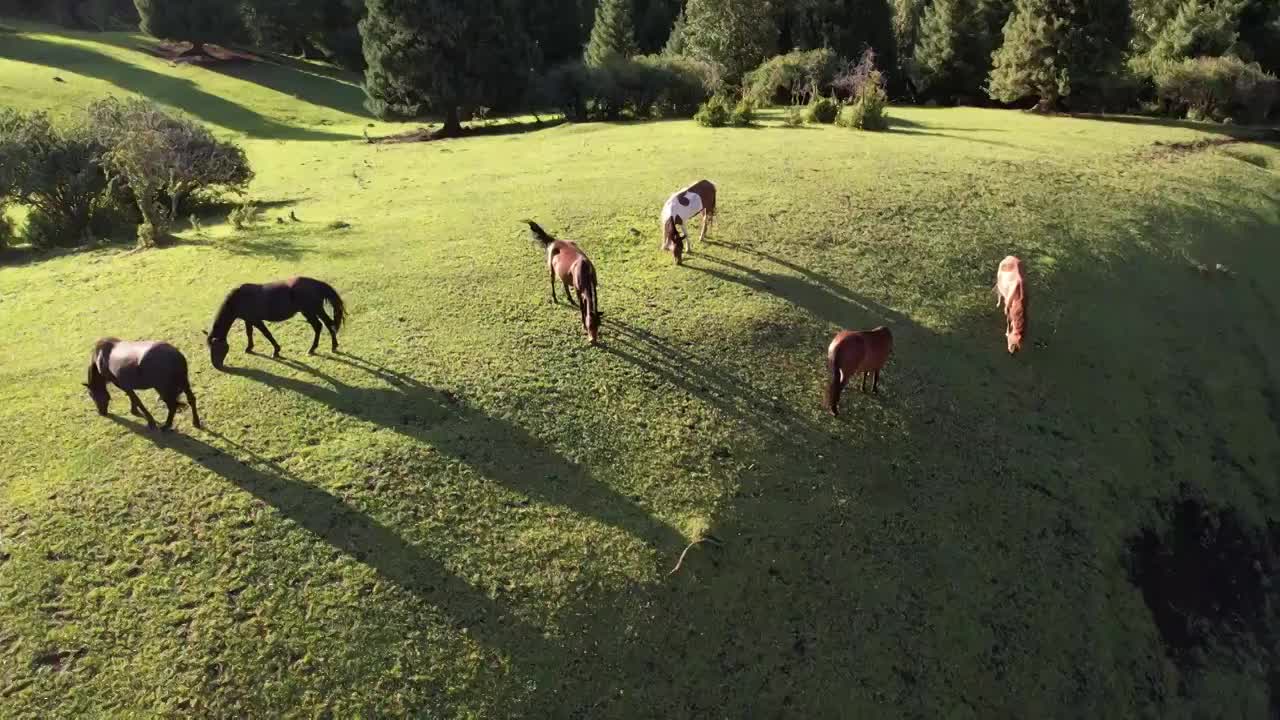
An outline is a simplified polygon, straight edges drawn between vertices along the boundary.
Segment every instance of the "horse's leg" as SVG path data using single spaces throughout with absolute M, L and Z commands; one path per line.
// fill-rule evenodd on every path
M 558 304 L 558 299 L 556 295 L 556 281 L 554 268 L 549 267 L 549 273 L 551 289 L 552 299 L 553 304 Z
M 579 290 L 579 302 L 575 303 L 574 299 L 570 291 L 570 286 L 568 281 L 564 281 L 564 290 L 569 303 L 576 306 L 580 306 L 581 294 Z
M 704 209 L 703 214 L 700 233 L 700 243 L 705 241 L 708 230 L 708 226 L 710 223 L 711 213 Z
M 185 390 L 186 397 L 191 410 L 194 428 L 195 427 L 199 429 L 203 427 L 200 419 L 194 394 L 189 385 Z
M 168 412 L 167 417 L 162 427 L 163 430 L 168 431 L 172 429 L 172 425 L 178 404 L 176 392 L 171 392 L 168 394 L 160 394 L 161 399 L 166 405 Z
M 314 355 L 319 345 L 321 330 L 322 329 L 320 320 L 314 314 L 308 313 L 304 313 L 304 317 L 311 326 L 314 333 L 313 343 L 309 351 L 309 355 Z
M 247 338 L 247 344 L 245 352 L 251 355 L 254 351 L 253 325 L 249 320 L 245 319 L 244 321 Z
M 861 392 L 866 393 L 867 389 L 866 384 L 869 372 L 864 372 L 860 374 L 862 375 L 860 388 Z
M 281 346 L 276 341 L 267 328 L 263 321 L 257 321 L 255 324 L 256 327 L 271 344 L 274 350 L 273 357 L 280 357 Z
M 878 394 L 878 381 L 880 370 L 876 369 L 874 373 L 872 392 Z
M 156 423 L 154 418 L 142 403 L 133 390 L 122 388 L 123 392 L 128 396 L 133 404 L 141 411 L 142 415 L 146 420 L 150 429 L 156 429 Z
M 331 336 L 332 346 L 332 352 L 337 353 L 339 348 L 337 333 L 334 326 L 334 321 L 327 313 L 322 305 L 317 312 L 318 316 Z

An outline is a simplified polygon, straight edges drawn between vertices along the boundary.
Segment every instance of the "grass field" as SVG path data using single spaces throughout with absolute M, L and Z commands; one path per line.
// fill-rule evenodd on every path
M 1268 717 L 1280 707 L 1271 565 L 1280 542 L 1280 149 L 1265 145 L 1155 146 L 1226 137 L 1207 125 L 1039 117 L 995 110 L 893 108 L 893 131 L 875 135 L 836 128 L 706 130 L 689 123 L 566 125 L 524 134 L 400 146 L 366 145 L 359 136 L 392 129 L 363 116 L 351 79 L 298 65 L 209 70 L 171 66 L 137 51 L 138 36 L 45 34 L 0 34 L 0 101 L 68 116 L 94 96 L 135 92 L 189 113 L 244 145 L 257 172 L 251 196 L 268 207 L 265 224 L 240 232 L 212 217 L 172 248 L 134 253 L 113 247 L 49 257 L 11 252 L 0 273 L 0 716 L 389 717 Z M 99 418 L 79 384 L 95 338 L 166 338 L 187 352 L 207 430 L 152 434 L 127 415 Z M 311 329 L 300 319 L 273 328 L 286 358 L 248 356 L 236 331 L 227 374 L 212 370 L 200 334 L 231 287 L 296 274 L 329 280 L 354 310 L 341 355 L 305 356 Z M 600 269 L 603 344 L 588 347 L 572 310 L 551 305 L 542 257 L 518 222 L 527 216 L 580 243 Z M 898 344 L 877 396 L 848 393 L 840 420 L 820 408 L 825 345 L 837 328 L 890 324 Z M 1137 586 L 1131 545 L 1145 528 L 1167 562 L 1193 557 L 1199 516 L 1241 537 L 1206 566 L 1202 585 L 1237 584 L 1205 622 L 1169 582 Z M 715 235 L 679 268 L 657 250 L 657 211 L 668 193 L 702 176 L 718 182 L 722 205 Z M 1029 348 L 1008 357 L 991 287 L 997 262 L 1011 252 L 1026 260 L 1031 280 Z M 1190 644 L 1160 615 L 1165 604 L 1187 612 Z M 723 543 L 698 545 L 669 576 L 684 547 L 709 532 Z M 1245 556 L 1249 571 L 1214 575 Z

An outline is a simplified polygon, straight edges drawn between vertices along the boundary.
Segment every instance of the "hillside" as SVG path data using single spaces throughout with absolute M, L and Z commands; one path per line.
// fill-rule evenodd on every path
M 70 117 L 93 96 L 134 93 L 186 112 L 244 145 L 258 175 L 250 195 L 267 208 L 263 224 L 241 232 L 212 216 L 170 248 L 133 253 L 111 246 L 68 255 L 0 255 L 0 716 L 83 715 L 565 717 L 1268 717 L 1279 705 L 1273 585 L 1280 539 L 1280 285 L 1280 148 L 1232 140 L 1216 127 L 1121 118 L 1105 121 L 988 110 L 892 108 L 893 129 L 878 135 L 833 128 L 703 129 L 689 122 L 564 125 L 534 132 L 413 145 L 367 145 L 360 136 L 398 129 L 364 117 L 353 79 L 295 63 L 211 69 L 175 67 L 138 51 L 139 36 L 53 34 L 28 26 L 0 37 L 2 102 Z M 354 312 L 340 354 L 305 355 L 312 331 L 301 318 L 272 327 L 286 357 L 247 356 L 237 328 L 226 374 L 211 369 L 201 333 L 231 287 L 301 274 L 331 281 Z M 168 339 L 187 353 L 207 430 L 149 434 L 116 392 L 111 420 L 98 417 L 80 385 L 92 341 L 103 336 Z M 600 268 L 603 343 L 589 348 L 570 308 L 551 305 L 543 257 L 519 223 L 526 216 L 579 243 Z M 825 346 L 837 328 L 890 325 L 898 344 L 877 396 L 847 393 L 839 420 L 820 408 Z M 679 267 L 658 251 L 658 208 L 670 192 L 703 176 L 721 188 L 717 231 Z M 997 262 L 1013 252 L 1030 267 L 1030 347 L 1010 358 L 991 288 Z M 671 575 L 684 547 L 708 532 L 721 542 L 697 545 Z

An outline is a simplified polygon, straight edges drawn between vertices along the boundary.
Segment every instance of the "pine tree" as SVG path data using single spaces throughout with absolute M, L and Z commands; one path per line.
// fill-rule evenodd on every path
M 684 40 L 689 55 L 718 64 L 724 68 L 726 82 L 736 83 L 749 71 L 774 52 L 778 35 L 777 28 L 768 0 L 689 0 L 685 13 Z
M 596 10 L 594 22 L 584 56 L 586 63 L 590 66 L 599 67 L 616 58 L 630 58 L 638 53 L 635 38 L 635 28 L 632 9 L 632 0 L 601 0 Z
M 495 0 L 368 0 L 366 17 L 359 24 L 367 64 L 365 86 L 369 108 L 381 117 L 416 117 L 429 110 L 443 117 L 444 126 L 437 134 L 445 137 L 459 133 L 462 113 L 483 105 L 496 108 L 504 100 L 522 100 L 527 84 L 531 55 L 530 44 L 517 18 L 506 12 L 508 6 Z
M 532 42 L 536 45 L 539 66 L 555 66 L 570 61 L 581 59 L 590 28 L 594 11 L 585 0 L 537 0 L 517 3 L 520 7 L 522 22 Z
M 1003 0 L 935 0 L 925 11 L 919 27 L 919 33 L 914 52 L 913 67 L 921 88 L 931 96 L 951 100 L 961 97 L 980 95 L 991 69 L 992 54 L 1001 41 L 1001 30 L 1008 18 L 1011 5 Z
M 993 54 L 988 90 L 991 97 L 1009 103 L 1035 97 L 1039 111 L 1047 111 L 1057 107 L 1063 99 L 1075 95 L 1086 95 L 1119 67 L 1129 37 L 1130 19 L 1127 0 L 1017 0 L 1013 13 L 1004 27 L 1002 46 Z
M 685 54 L 687 47 L 685 39 L 685 29 L 686 23 L 685 14 L 683 11 L 676 17 L 663 50 L 663 54 L 676 56 Z
M 204 54 L 206 43 L 230 42 L 243 36 L 243 26 L 236 4 L 227 0 L 134 0 L 140 19 L 140 28 L 144 33 L 160 39 L 192 42 L 192 48 L 185 53 L 191 55 Z

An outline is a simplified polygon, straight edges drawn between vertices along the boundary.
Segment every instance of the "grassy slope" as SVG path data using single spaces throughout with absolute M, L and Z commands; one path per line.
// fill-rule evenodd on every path
M 504 716 L 1167 716 L 1264 714 L 1267 688 L 1255 675 L 1219 662 L 1185 680 L 1164 656 L 1151 616 L 1124 573 L 1124 540 L 1142 524 L 1161 523 L 1159 503 L 1187 490 L 1262 521 L 1276 518 L 1280 462 L 1276 283 L 1280 152 L 1259 145 L 1152 158 L 1150 142 L 1201 138 L 1201 130 L 969 110 L 895 110 L 896 131 L 873 135 L 834 129 L 701 130 L 688 123 L 565 126 L 533 134 L 389 148 L 344 141 L 365 127 L 352 86 L 268 67 L 239 78 L 164 64 L 130 50 L 135 37 L 0 36 L 0 95 L 64 113 L 101 92 L 141 92 L 182 108 L 243 141 L 259 174 L 252 193 L 303 220 L 236 233 L 221 225 L 170 249 L 132 255 L 108 249 L 0 268 L 0 714 L 168 713 Z M 304 356 L 310 330 L 299 320 L 274 330 L 289 356 L 282 363 L 233 351 L 230 375 L 210 370 L 199 335 L 230 286 L 301 272 L 333 281 L 355 309 L 342 356 Z M 130 419 L 100 420 L 77 384 L 94 337 L 166 337 L 188 351 L 208 431 L 151 436 Z M 540 257 L 516 225 L 526 215 L 582 243 L 601 269 L 604 347 L 588 349 L 568 308 L 550 306 Z M 848 396 L 839 422 L 819 411 L 823 349 L 836 327 L 892 324 L 899 346 L 879 397 Z M 656 209 L 672 188 L 703 175 L 721 184 L 719 232 L 680 270 L 656 251 Z M 1013 251 L 1031 263 L 1033 348 L 1010 360 L 990 287 L 997 260 Z M 706 529 L 726 544 L 692 550 L 678 576 L 665 576 L 687 541 Z M 1231 266 L 1235 277 L 1203 278 L 1187 259 Z

